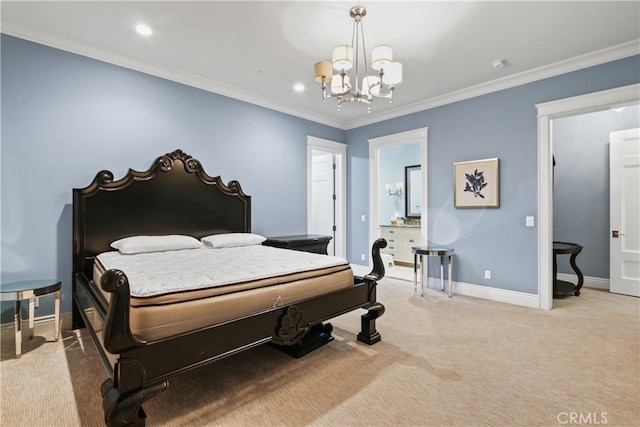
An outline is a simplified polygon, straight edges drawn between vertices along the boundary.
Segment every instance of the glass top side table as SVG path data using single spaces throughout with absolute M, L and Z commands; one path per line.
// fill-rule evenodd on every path
M 440 268 L 441 290 L 444 291 L 444 261 L 445 257 L 448 258 L 448 296 L 452 297 L 452 275 L 453 257 L 455 250 L 451 248 L 431 246 L 420 246 L 411 248 L 414 255 L 414 287 L 418 290 L 419 288 L 419 295 L 423 296 L 424 286 L 423 282 L 418 289 L 418 263 L 420 266 L 420 281 L 421 283 L 424 272 L 424 265 L 423 256 L 440 256 Z
M 15 301 L 15 310 L 14 314 L 15 334 L 16 355 L 17 359 L 21 357 L 22 332 L 21 305 L 21 301 L 29 299 L 29 318 L 30 338 L 33 337 L 35 303 L 35 299 L 41 296 L 55 293 L 54 314 L 54 337 L 56 342 L 59 338 L 60 326 L 59 319 L 61 282 L 57 280 L 35 280 L 31 281 L 22 281 L 3 284 L 0 287 L 0 301 Z

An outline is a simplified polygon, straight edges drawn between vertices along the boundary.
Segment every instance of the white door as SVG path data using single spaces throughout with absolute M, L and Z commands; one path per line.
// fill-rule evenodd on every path
M 640 128 L 610 133 L 610 225 L 611 229 L 610 240 L 610 292 L 634 296 L 640 296 Z
M 335 255 L 335 242 L 336 238 L 335 234 L 336 224 L 336 181 L 335 170 L 336 172 L 335 154 L 314 149 L 312 156 L 312 172 L 311 223 L 309 229 L 312 234 L 328 235 L 332 237 L 327 250 L 329 255 Z
M 347 145 L 307 135 L 307 233 L 324 235 L 333 237 L 328 247 L 328 253 L 339 257 L 346 258 L 347 221 L 346 216 L 347 201 L 346 194 L 346 163 Z

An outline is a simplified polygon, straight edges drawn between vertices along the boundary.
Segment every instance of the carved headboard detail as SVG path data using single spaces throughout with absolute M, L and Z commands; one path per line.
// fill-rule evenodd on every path
M 225 185 L 219 176 L 212 177 L 207 174 L 198 160 L 179 149 L 156 158 L 149 170 L 141 172 L 130 169 L 122 179 L 114 180 L 113 173 L 107 170 L 100 171 L 88 187 L 73 190 L 73 251 L 74 273 L 85 272 L 90 277 L 94 257 L 100 253 L 111 250 L 110 243 L 121 238 L 136 235 L 184 234 L 199 238 L 207 235 L 231 232 L 251 232 L 251 197 L 244 194 L 238 181 L 234 180 Z

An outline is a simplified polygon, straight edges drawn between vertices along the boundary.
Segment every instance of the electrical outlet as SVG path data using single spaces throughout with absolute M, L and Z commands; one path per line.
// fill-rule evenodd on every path
M 365 254 L 361 254 L 361 260 L 364 261 L 365 261 Z
M 484 278 L 487 279 L 491 279 L 491 271 L 489 270 L 485 270 L 484 273 Z

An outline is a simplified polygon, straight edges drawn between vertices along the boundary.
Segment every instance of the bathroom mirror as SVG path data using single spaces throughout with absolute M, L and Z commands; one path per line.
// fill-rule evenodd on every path
M 405 166 L 405 218 L 421 219 L 421 206 L 422 182 L 421 165 L 415 165 L 413 166 Z

